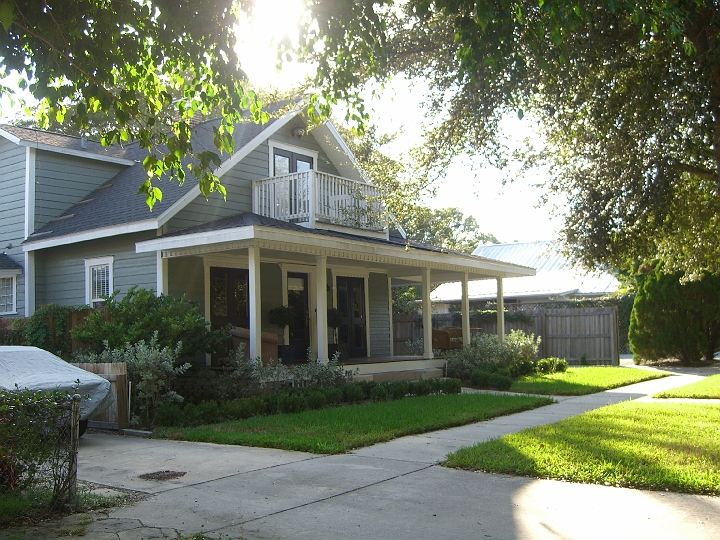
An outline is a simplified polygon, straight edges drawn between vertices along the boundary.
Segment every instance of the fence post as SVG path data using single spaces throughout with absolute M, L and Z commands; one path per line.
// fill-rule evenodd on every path
M 74 394 L 71 411 L 71 433 L 70 456 L 70 461 L 68 473 L 68 505 L 71 510 L 75 510 L 77 503 L 77 470 L 79 443 L 80 402 L 82 397 L 78 394 Z

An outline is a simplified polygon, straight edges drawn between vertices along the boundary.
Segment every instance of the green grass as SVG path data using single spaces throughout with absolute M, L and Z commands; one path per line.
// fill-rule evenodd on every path
M 683 398 L 706 399 L 720 399 L 720 374 L 707 377 L 700 381 L 676 388 L 668 390 L 652 396 L 656 398 Z
M 444 464 L 450 467 L 617 486 L 720 495 L 720 406 L 696 404 L 624 402 L 620 404 L 601 408 L 554 424 L 530 429 L 461 450 L 449 456 Z
M 579 368 L 568 368 L 567 372 L 547 374 L 539 374 L 523 377 L 513 383 L 509 391 L 535 394 L 550 395 L 584 395 L 667 376 L 667 373 L 620 367 L 583 367 Z
M 244 420 L 187 428 L 159 428 L 153 433 L 154 437 L 192 441 L 267 447 L 318 453 L 341 453 L 357 448 L 403 436 L 472 423 L 503 415 L 530 409 L 551 403 L 551 399 L 525 396 L 474 394 L 413 397 L 387 402 L 368 403 L 315 410 L 299 413 L 256 417 Z

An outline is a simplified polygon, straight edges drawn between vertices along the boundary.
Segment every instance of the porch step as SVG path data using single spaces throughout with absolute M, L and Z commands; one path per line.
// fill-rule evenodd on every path
M 443 377 L 443 368 L 426 368 L 422 369 L 399 371 L 390 371 L 375 373 L 358 374 L 354 376 L 354 380 L 363 380 L 379 382 L 398 381 L 414 381 L 424 379 Z

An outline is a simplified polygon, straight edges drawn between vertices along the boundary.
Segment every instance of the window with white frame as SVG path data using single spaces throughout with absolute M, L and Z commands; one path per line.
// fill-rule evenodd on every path
M 108 297 L 113 291 L 113 257 L 102 257 L 104 258 L 90 259 L 85 260 L 86 290 L 86 303 L 93 308 L 102 308 L 105 304 L 105 297 Z
M 12 314 L 16 314 L 16 282 L 17 284 L 16 274 L 0 273 L 0 315 Z

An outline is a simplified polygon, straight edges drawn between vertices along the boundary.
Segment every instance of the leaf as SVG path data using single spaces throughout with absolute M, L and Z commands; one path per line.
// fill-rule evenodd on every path
M 6 32 L 9 32 L 14 20 L 13 2 L 9 0 L 2 0 L 0 3 L 0 24 L 2 25 Z
M 522 120 L 524 116 L 524 112 L 521 108 L 517 110 L 517 115 L 519 120 Z

